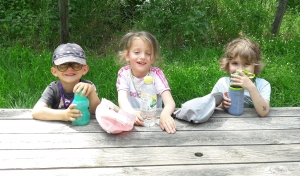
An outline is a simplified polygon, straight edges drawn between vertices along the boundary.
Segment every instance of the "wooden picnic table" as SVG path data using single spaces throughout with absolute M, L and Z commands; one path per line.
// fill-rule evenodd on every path
M 242 116 L 232 116 L 220 109 L 216 109 L 212 117 L 206 122 L 202 124 L 194 124 L 176 119 L 177 131 L 174 135 L 161 130 L 158 125 L 149 128 L 136 126 L 132 131 L 119 134 L 109 134 L 102 130 L 95 118 L 87 126 L 72 126 L 71 122 L 53 121 L 43 121 L 31 119 L 31 109 L 0 109 L 0 175 L 40 175 L 87 175 L 91 176 L 96 175 L 185 175 L 291 175 L 299 175 L 300 171 L 300 107 L 283 107 L 281 108 L 271 108 L 269 115 L 263 118 L 258 116 L 254 109 L 246 109 Z

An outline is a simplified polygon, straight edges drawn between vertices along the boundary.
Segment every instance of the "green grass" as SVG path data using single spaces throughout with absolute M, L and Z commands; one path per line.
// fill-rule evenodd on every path
M 300 81 L 299 72 L 300 74 L 299 68 L 300 64 L 299 55 L 299 49 L 300 43 L 299 39 L 288 39 L 290 40 L 282 39 L 277 39 L 265 41 L 261 41 L 265 55 L 265 61 L 267 64 L 261 76 L 265 77 L 271 84 L 272 88 L 272 92 L 271 97 L 272 98 L 271 105 L 284 107 L 285 106 L 300 106 L 299 99 L 299 79 Z
M 0 73 L 1 77 L 0 100 L 0 107 L 13 108 L 32 107 L 33 102 L 35 102 L 37 97 L 43 92 L 41 91 L 48 83 L 44 81 L 52 79 L 51 75 L 50 70 L 51 61 L 49 60 L 50 52 L 44 52 L 38 53 L 28 48 L 18 47 L 12 47 L 1 49 L 2 56 Z
M 113 0 L 108 2 L 95 0 L 87 1 L 80 0 L 69 2 L 69 23 L 70 35 L 69 42 L 79 43 L 87 53 L 90 70 L 84 78 L 93 81 L 96 85 L 99 97 L 104 97 L 116 103 L 117 99 L 116 83 L 117 73 L 120 68 L 115 61 L 115 54 L 117 50 L 119 41 L 124 34 L 130 30 L 147 30 L 156 36 L 161 45 L 164 63 L 161 67 L 168 80 L 175 101 L 178 107 L 187 100 L 208 94 L 221 76 L 228 76 L 219 69 L 218 61 L 223 53 L 223 48 L 226 43 L 242 34 L 251 38 L 261 45 L 263 53 L 263 60 L 267 65 L 259 77 L 264 78 L 270 82 L 272 87 L 271 100 L 271 107 L 280 107 L 299 106 L 299 71 L 300 62 L 299 57 L 300 35 L 300 5 L 298 1 L 288 1 L 288 6 L 284 15 L 279 34 L 275 37 L 270 34 L 271 29 L 278 2 L 278 0 L 240 1 L 232 0 L 206 0 L 174 1 L 164 0 L 130 6 L 125 1 Z M 0 85 L 0 108 L 32 108 L 48 84 L 56 79 L 50 72 L 52 53 L 59 43 L 59 18 L 56 1 L 6 1 L 0 2 Z
M 1 82 L 0 93 L 0 108 L 32 108 L 35 103 L 39 98 L 41 94 L 48 84 L 56 79 L 50 72 L 52 51 L 35 51 L 27 47 L 16 46 L 2 49 L 0 51 L 5 59 L 1 59 L 0 78 Z M 203 96 L 209 93 L 219 78 L 227 75 L 219 69 L 218 61 L 223 53 L 223 46 L 218 47 L 209 47 L 187 48 L 175 50 L 162 49 L 164 64 L 162 68 L 171 88 L 173 97 L 178 107 L 187 100 L 197 97 Z M 298 88 L 300 80 L 299 71 L 300 62 L 298 58 L 299 55 L 297 46 L 300 46 L 300 40 L 291 40 L 287 41 L 279 38 L 271 40 L 255 40 L 261 45 L 264 52 L 264 56 L 263 60 L 267 65 L 259 77 L 264 78 L 270 82 L 272 87 L 271 102 L 271 107 L 283 107 L 300 106 L 299 100 L 300 96 Z M 90 67 L 89 73 L 83 77 L 94 82 L 97 88 L 97 91 L 100 98 L 104 97 L 117 103 L 117 98 L 116 83 L 117 73 L 120 68 L 116 63 L 114 55 L 109 55 L 105 57 L 100 57 L 91 51 L 87 50 L 88 63 Z

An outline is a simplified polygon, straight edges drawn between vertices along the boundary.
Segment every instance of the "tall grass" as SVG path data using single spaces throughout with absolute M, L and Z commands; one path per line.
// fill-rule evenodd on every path
M 50 82 L 57 79 L 50 72 L 52 53 L 47 51 L 39 52 L 18 46 L 4 49 L 0 49 L 0 53 L 4 53 L 5 59 L 1 60 L 1 87 L 0 89 L 1 96 L 0 108 L 32 108 L 35 103 L 39 98 L 42 92 Z M 221 71 L 218 64 L 218 60 L 223 53 L 223 48 L 221 47 L 210 47 L 188 48 L 174 51 L 167 49 L 162 50 L 164 62 L 162 68 L 172 90 L 172 94 L 178 107 L 187 100 L 197 97 L 203 96 L 209 93 L 219 78 L 227 75 Z M 280 40 L 275 40 L 271 41 L 267 40 L 256 40 L 263 46 L 264 54 L 264 61 L 267 65 L 259 77 L 264 78 L 270 82 L 272 87 L 271 100 L 271 106 L 275 107 L 294 106 L 300 106 L 299 100 L 300 96 L 298 88 L 300 79 L 299 72 L 300 61 L 297 59 L 299 54 L 296 46 L 300 46 L 300 41 L 287 42 Z M 89 79 L 95 83 L 99 97 L 103 97 L 111 100 L 117 104 L 116 78 L 120 66 L 116 63 L 114 54 L 104 57 L 100 57 L 87 50 L 88 63 L 90 67 L 89 73 L 82 78 Z M 286 48 L 286 50 L 270 50 L 277 47 Z
M 30 107 L 36 100 L 37 96 L 41 95 L 42 91 L 48 83 L 44 81 L 50 80 L 51 77 L 50 72 L 50 68 L 51 62 L 49 59 L 50 52 L 40 52 L 38 53 L 28 48 L 24 48 L 19 46 L 9 47 L 0 49 L 0 51 L 2 54 L 2 59 L 0 60 L 1 66 L 0 72 L 1 78 L 1 86 L 0 90 L 1 96 L 1 101 L 0 106 L 9 108 L 18 107 Z
M 255 0 L 251 1 L 221 0 L 207 0 L 173 1 L 167 0 L 155 1 L 129 0 L 121 1 L 117 0 L 103 1 L 92 0 L 88 1 L 78 0 L 69 2 L 69 12 L 70 42 L 78 43 L 83 47 L 87 54 L 90 72 L 82 78 L 88 79 L 95 83 L 99 97 L 104 97 L 117 103 L 116 80 L 120 66 L 116 64 L 115 57 L 118 47 L 118 43 L 123 34 L 131 30 L 147 30 L 154 34 L 160 43 L 164 61 L 164 65 L 160 65 L 168 80 L 175 101 L 178 107 L 187 100 L 204 95 L 209 93 L 219 78 L 227 75 L 221 71 L 218 65 L 218 60 L 222 56 L 224 44 L 241 35 L 251 38 L 262 46 L 263 54 L 263 61 L 267 64 L 260 76 L 269 81 L 272 87 L 271 100 L 271 106 L 299 106 L 299 101 L 300 96 L 298 88 L 300 79 L 299 75 L 300 17 L 300 5 L 298 1 L 289 1 L 279 33 L 276 37 L 270 34 L 278 0 Z M 0 51 L 1 55 L 0 62 L 0 108 L 31 108 L 39 98 L 46 86 L 56 79 L 50 72 L 52 53 L 59 43 L 59 18 L 57 1 L 46 1 L 42 0 L 32 1 L 21 0 L 17 3 L 11 0 L 0 2 Z

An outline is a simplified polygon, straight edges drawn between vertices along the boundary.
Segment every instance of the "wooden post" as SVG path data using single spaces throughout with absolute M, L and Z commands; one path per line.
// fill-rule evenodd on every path
M 60 25 L 60 43 L 67 43 L 69 38 L 69 34 L 68 21 L 68 0 L 58 0 L 59 6 Z
M 273 24 L 273 26 L 271 32 L 273 34 L 276 36 L 278 34 L 282 20 L 282 18 L 283 18 L 287 3 L 287 0 L 279 0 L 277 10 Z

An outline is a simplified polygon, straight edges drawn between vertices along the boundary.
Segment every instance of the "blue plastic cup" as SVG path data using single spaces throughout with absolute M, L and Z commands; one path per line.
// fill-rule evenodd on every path
M 229 85 L 229 97 L 231 100 L 231 105 L 228 110 L 228 112 L 232 115 L 238 116 L 243 114 L 244 110 L 244 89 L 240 87 L 235 87 L 231 85 L 230 87 Z

